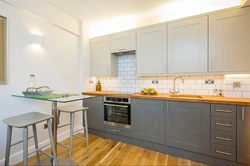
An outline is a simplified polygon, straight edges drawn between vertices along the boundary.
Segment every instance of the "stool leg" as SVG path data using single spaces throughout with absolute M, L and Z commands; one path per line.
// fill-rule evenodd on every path
M 68 165 L 70 165 L 71 164 L 72 150 L 73 137 L 74 127 L 74 120 L 75 114 L 74 113 L 70 113 L 70 139 L 69 154 L 69 159 L 68 163 L 69 161 Z
M 86 142 L 88 154 L 88 157 L 90 157 L 90 151 L 89 144 L 88 133 L 88 129 L 87 116 L 87 111 L 85 111 L 87 110 L 83 111 L 84 115 L 84 126 L 85 124 L 84 128 L 85 126 L 86 138 Z
M 57 116 L 57 120 L 59 126 L 60 123 L 60 117 L 61 111 L 58 111 Z
M 36 125 L 32 125 L 34 138 L 35 149 L 37 150 L 39 148 L 38 145 L 38 141 L 37 134 Z M 39 151 L 36 151 L 37 163 L 39 166 L 41 165 L 39 153 Z
M 57 164 L 57 154 L 56 153 L 54 141 L 52 133 L 52 129 L 50 120 L 47 120 L 48 131 L 51 144 L 52 153 L 54 158 L 53 157 L 53 162 L 54 164 L 52 165 L 56 166 Z
M 23 129 L 23 165 L 26 166 L 28 165 L 28 129 L 29 128 L 25 127 Z
M 12 133 L 12 127 L 8 125 L 7 128 L 7 136 L 6 145 L 5 160 L 5 166 L 9 166 L 9 162 L 10 152 L 11 145 Z

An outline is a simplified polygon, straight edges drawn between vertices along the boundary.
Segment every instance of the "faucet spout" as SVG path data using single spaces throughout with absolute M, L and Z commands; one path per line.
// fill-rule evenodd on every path
M 176 79 L 180 78 L 182 81 L 182 83 L 184 83 L 184 79 L 180 76 L 178 76 L 174 78 L 174 86 L 173 91 L 171 91 L 169 92 L 174 94 L 174 95 L 180 92 L 178 91 L 180 90 L 176 91 Z

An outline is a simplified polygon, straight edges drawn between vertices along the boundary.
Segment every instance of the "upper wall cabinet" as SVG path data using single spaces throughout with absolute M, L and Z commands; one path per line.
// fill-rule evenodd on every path
M 103 36 L 105 37 L 100 37 L 91 39 L 91 49 L 90 66 L 91 68 L 90 75 L 94 77 L 116 76 L 117 76 L 117 56 L 111 54 L 110 45 L 110 36 Z
M 188 19 L 171 23 L 168 24 L 168 73 L 207 73 L 208 44 L 208 16 L 198 17 L 199 18 Z
M 166 24 L 160 24 L 162 25 L 148 26 L 150 27 L 141 28 L 137 30 L 137 51 L 136 55 L 137 63 L 137 75 L 148 75 L 165 74 L 167 65 L 166 61 L 167 57 L 167 52 L 166 54 L 167 48 L 166 49 L 167 43 L 167 28 Z
M 132 31 L 127 31 L 119 33 L 112 35 L 111 36 L 111 51 L 112 53 L 119 52 L 123 52 L 127 51 L 136 50 L 136 39 L 135 34 L 136 36 L 136 31 L 134 30 L 130 30 Z
M 209 51 L 210 55 L 209 57 L 210 61 L 209 66 L 209 72 L 239 72 L 250 71 L 250 8 L 244 8 L 242 9 L 238 9 L 220 13 L 209 15 Z

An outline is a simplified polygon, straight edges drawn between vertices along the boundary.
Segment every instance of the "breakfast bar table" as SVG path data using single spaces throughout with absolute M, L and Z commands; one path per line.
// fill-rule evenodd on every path
M 20 95 L 12 95 L 13 97 L 17 97 L 29 99 L 39 100 L 43 101 L 47 101 L 52 102 L 52 113 L 53 117 L 52 122 L 52 126 L 53 136 L 56 153 L 57 154 L 57 129 L 58 125 L 57 116 L 57 104 L 60 103 L 68 103 L 72 102 L 79 101 L 95 97 L 96 96 L 82 95 L 68 94 L 54 95 L 55 98 L 51 97 L 41 96 L 26 96 L 22 94 L 18 94 Z M 68 161 L 68 159 L 57 155 L 57 161 L 58 165 L 67 165 Z M 42 161 L 42 165 L 49 165 L 50 163 L 50 162 L 52 163 L 49 158 L 45 159 L 47 160 Z M 77 164 L 71 161 L 71 165 L 77 165 Z M 59 99 L 58 97 L 59 95 Z

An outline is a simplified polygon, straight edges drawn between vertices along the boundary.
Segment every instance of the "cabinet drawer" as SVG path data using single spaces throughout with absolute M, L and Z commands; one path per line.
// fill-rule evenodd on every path
M 229 118 L 236 118 L 236 106 L 234 105 L 230 105 L 216 104 L 212 104 L 211 107 L 211 115 L 214 116 Z
M 212 130 L 211 133 L 211 142 L 214 143 L 220 144 L 223 145 L 234 146 L 235 148 L 236 144 L 236 133 L 226 132 L 219 131 L 215 130 Z
M 129 129 L 122 128 L 113 126 L 105 125 L 105 131 L 111 133 L 121 135 L 130 137 L 131 135 L 131 130 Z
M 212 142 L 211 147 L 211 156 L 217 157 L 220 158 L 229 160 L 234 161 L 236 161 L 236 148 L 234 147 L 222 145 L 214 144 Z
M 236 132 L 236 119 L 225 118 L 217 117 L 213 117 L 212 115 L 211 120 L 211 129 L 224 131 L 235 132 Z

